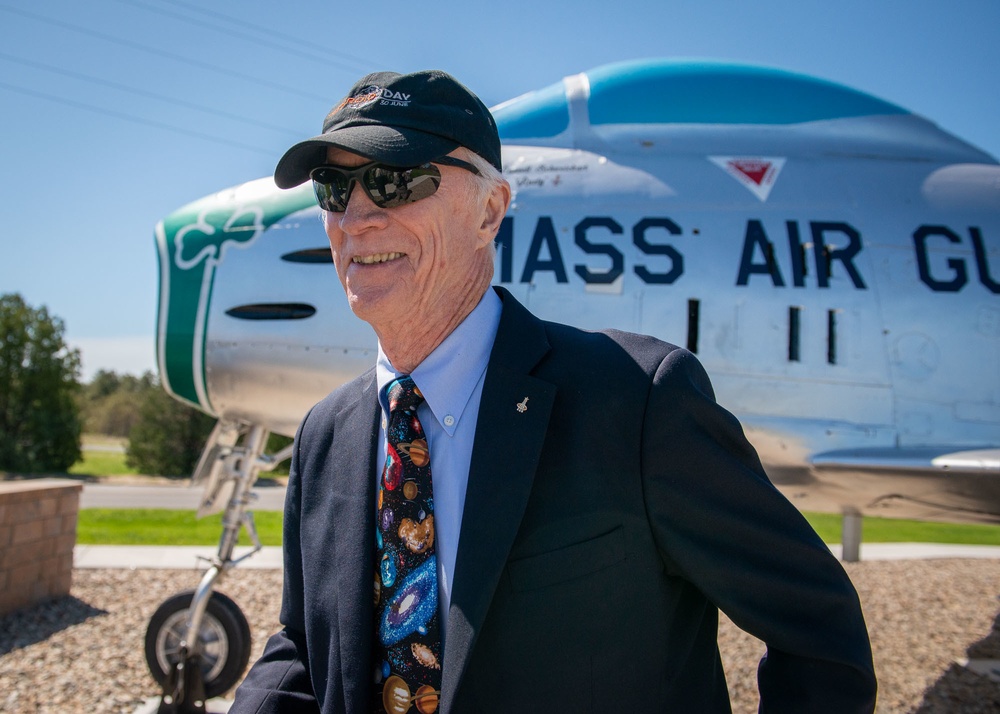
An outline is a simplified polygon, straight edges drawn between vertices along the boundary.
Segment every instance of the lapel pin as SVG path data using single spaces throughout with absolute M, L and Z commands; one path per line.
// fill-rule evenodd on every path
M 518 413 L 523 413 L 527 411 L 527 402 L 529 401 L 529 397 L 525 397 L 523 401 L 517 404 L 516 407 Z

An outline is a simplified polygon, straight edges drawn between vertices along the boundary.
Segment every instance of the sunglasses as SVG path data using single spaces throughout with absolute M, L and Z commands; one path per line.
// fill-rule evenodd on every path
M 374 161 L 355 168 L 331 166 L 320 166 L 309 172 L 320 208 L 330 212 L 345 212 L 353 184 L 358 184 L 376 205 L 383 208 L 393 208 L 418 201 L 434 194 L 441 182 L 441 173 L 435 164 L 461 168 L 478 175 L 480 171 L 472 164 L 450 156 L 444 156 L 416 167 L 394 167 Z

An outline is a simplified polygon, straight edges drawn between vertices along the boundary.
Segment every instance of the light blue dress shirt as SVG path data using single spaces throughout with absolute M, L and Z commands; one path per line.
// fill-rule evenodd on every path
M 466 318 L 410 375 L 426 399 L 416 412 L 428 441 L 434 502 L 435 546 L 437 558 L 440 621 L 442 637 L 447 628 L 447 618 L 474 439 L 486 369 L 499 323 L 502 307 L 501 299 L 489 288 L 476 307 Z M 385 432 L 388 416 L 388 404 L 383 391 L 386 385 L 402 374 L 393 367 L 379 345 L 376 374 L 382 413 L 376 478 L 380 480 L 386 457 Z

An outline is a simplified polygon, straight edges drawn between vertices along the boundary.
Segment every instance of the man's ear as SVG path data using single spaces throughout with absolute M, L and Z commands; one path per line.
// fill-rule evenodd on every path
M 482 222 L 477 237 L 479 243 L 484 246 L 492 242 L 499 230 L 510 203 L 511 197 L 510 187 L 507 181 L 503 181 L 494 187 L 484 205 Z

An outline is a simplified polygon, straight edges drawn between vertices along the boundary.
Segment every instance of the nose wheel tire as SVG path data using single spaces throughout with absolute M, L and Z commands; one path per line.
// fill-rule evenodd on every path
M 244 673 L 249 659 L 251 644 L 250 628 L 246 618 L 235 602 L 222 593 L 214 592 L 210 598 L 199 629 L 196 643 L 188 647 L 200 655 L 199 662 L 206 698 L 220 696 L 233 687 Z M 145 636 L 145 657 L 152 676 L 161 687 L 165 684 L 172 669 L 181 658 L 181 644 L 187 635 L 189 611 L 194 593 L 193 589 L 171 596 L 159 606 L 150 619 Z

